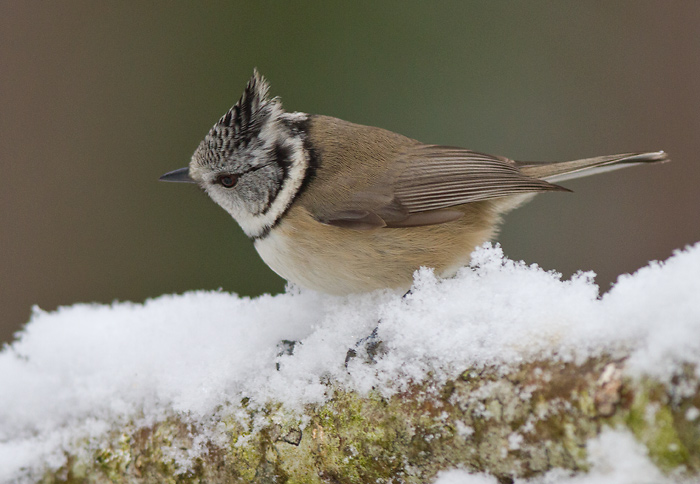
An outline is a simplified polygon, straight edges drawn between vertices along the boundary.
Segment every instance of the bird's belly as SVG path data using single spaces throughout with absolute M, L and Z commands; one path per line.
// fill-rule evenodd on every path
M 299 240 L 292 240 L 283 231 L 275 230 L 262 240 L 256 241 L 255 247 L 264 262 L 279 275 L 288 281 L 303 287 L 326 293 L 341 295 L 358 292 L 370 291 L 379 287 L 374 281 L 373 274 L 361 274 L 357 267 L 353 267 L 344 254 L 331 254 L 319 245 L 314 251 L 309 244 L 299 244 Z M 377 267 L 378 273 L 384 269 Z
M 468 263 L 470 255 L 474 248 L 490 238 L 493 233 L 494 220 L 477 220 L 466 217 L 457 221 L 428 227 L 394 228 L 382 228 L 370 230 L 356 230 L 329 226 L 319 223 L 302 210 L 289 214 L 268 236 L 255 242 L 256 249 L 266 264 L 282 277 L 298 285 L 322 292 L 341 295 L 386 288 L 408 290 L 413 282 L 413 273 L 422 266 L 435 268 L 439 275 L 451 275 L 460 267 Z

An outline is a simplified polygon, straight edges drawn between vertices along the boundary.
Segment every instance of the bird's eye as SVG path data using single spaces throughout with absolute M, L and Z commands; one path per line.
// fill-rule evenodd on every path
M 237 183 L 238 177 L 232 174 L 225 174 L 223 175 L 219 175 L 216 180 L 217 183 L 226 188 L 232 188 Z

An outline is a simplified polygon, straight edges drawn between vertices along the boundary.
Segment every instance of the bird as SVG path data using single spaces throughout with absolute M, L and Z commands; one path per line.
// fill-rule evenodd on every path
M 164 174 L 160 181 L 195 183 L 236 220 L 265 263 L 280 276 L 295 285 L 338 296 L 384 289 L 409 291 L 417 268 L 432 267 L 439 276 L 450 277 L 467 264 L 474 249 L 495 237 L 504 215 L 543 191 L 570 191 L 558 182 L 635 165 L 665 162 L 669 159 L 665 151 L 628 153 L 560 162 L 522 162 L 458 147 L 427 144 L 381 128 L 361 125 L 328 116 L 285 111 L 279 98 L 269 96 L 269 83 L 255 70 L 238 102 L 220 118 L 197 147 L 187 167 Z

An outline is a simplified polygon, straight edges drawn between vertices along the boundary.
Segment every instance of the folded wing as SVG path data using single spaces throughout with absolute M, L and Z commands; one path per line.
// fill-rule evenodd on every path
M 418 144 L 401 154 L 394 165 L 394 169 L 384 178 L 352 194 L 352 198 L 344 203 L 342 208 L 318 218 L 322 222 L 337 226 L 361 230 L 382 227 L 402 227 L 438 224 L 454 220 L 462 216 L 462 212 L 451 208 L 459 205 L 532 192 L 549 191 L 567 191 L 563 187 L 523 174 L 514 161 L 461 148 Z

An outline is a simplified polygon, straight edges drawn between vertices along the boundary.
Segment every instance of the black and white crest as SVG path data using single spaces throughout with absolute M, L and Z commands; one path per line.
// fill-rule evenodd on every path
M 234 106 L 220 119 L 215 127 L 232 129 L 228 136 L 235 139 L 240 143 L 245 144 L 253 138 L 259 135 L 264 124 L 270 120 L 277 110 L 281 110 L 281 103 L 278 98 L 268 99 L 269 85 L 265 79 L 256 69 L 247 84 L 242 96 Z

